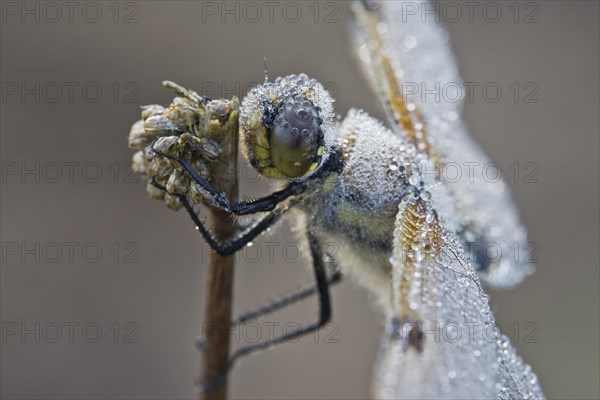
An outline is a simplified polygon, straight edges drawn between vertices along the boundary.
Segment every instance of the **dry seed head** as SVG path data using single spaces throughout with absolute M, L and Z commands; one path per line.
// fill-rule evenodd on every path
M 129 148 L 136 150 L 141 150 L 152 141 L 151 137 L 146 132 L 144 128 L 144 120 L 139 120 L 132 125 L 129 135 L 128 142 Z
M 151 135 L 158 135 L 173 134 L 182 133 L 182 129 L 175 123 L 164 115 L 154 115 L 147 118 L 144 122 L 144 128 L 147 133 Z
M 163 106 L 157 105 L 149 105 L 141 107 L 143 110 L 141 115 L 143 120 L 145 120 L 151 116 L 158 115 L 162 115 L 165 113 L 165 109 Z
M 140 173 L 146 185 L 146 190 L 150 198 L 164 201 L 169 208 L 177 210 L 183 207 L 178 195 L 186 195 L 193 205 L 205 201 L 205 194 L 202 188 L 193 181 L 177 162 L 155 153 L 151 149 L 152 143 L 156 150 L 187 160 L 198 174 L 211 182 L 211 166 L 220 161 L 221 152 L 220 137 L 225 129 L 237 128 L 239 102 L 237 98 L 229 100 L 200 101 L 201 97 L 191 90 L 185 89 L 171 82 L 167 82 L 165 86 L 174 90 L 179 96 L 174 98 L 168 108 L 158 105 L 143 106 L 141 114 L 142 119 L 133 124 L 129 135 L 128 146 L 137 151 L 132 158 L 136 172 Z M 166 192 L 150 184 L 152 177 L 159 184 L 166 188 Z

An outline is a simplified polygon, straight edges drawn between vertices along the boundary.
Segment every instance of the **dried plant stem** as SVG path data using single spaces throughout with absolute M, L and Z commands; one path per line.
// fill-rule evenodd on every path
M 218 375 L 225 367 L 228 361 L 230 345 L 229 335 L 232 306 L 234 261 L 234 256 L 222 257 L 214 251 L 210 256 L 208 265 L 207 278 L 205 320 L 205 349 L 203 357 L 203 381 L 208 382 Z M 237 159 L 238 153 L 238 127 L 237 112 L 223 125 L 220 139 L 222 151 L 219 163 L 216 164 L 212 176 L 216 177 L 212 185 L 219 191 L 225 193 L 231 201 L 237 199 L 238 193 Z M 211 224 L 214 234 L 219 241 L 230 239 L 235 233 L 235 229 L 228 214 L 222 210 L 212 209 L 210 213 Z M 200 399 L 211 400 L 227 398 L 227 379 L 210 390 L 200 393 Z

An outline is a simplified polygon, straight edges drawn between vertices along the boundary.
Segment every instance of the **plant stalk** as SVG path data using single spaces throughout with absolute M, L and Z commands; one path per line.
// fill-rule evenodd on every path
M 221 373 L 226 366 L 230 351 L 230 338 L 229 334 L 232 311 L 234 262 L 234 256 L 223 257 L 213 251 L 209 258 L 207 274 L 206 302 L 204 326 L 203 380 L 209 382 Z M 222 151 L 219 161 L 213 166 L 212 176 L 216 178 L 212 183 L 216 190 L 226 194 L 230 201 L 236 201 L 238 194 L 237 159 L 238 155 L 238 112 L 236 108 L 231 114 L 228 120 L 222 125 L 220 135 L 220 143 Z M 228 213 L 219 209 L 210 209 L 210 218 L 212 230 L 217 240 L 222 241 L 232 238 L 235 234 L 236 230 Z M 213 388 L 200 393 L 199 398 L 206 400 L 227 399 L 227 379 L 224 379 L 220 384 Z

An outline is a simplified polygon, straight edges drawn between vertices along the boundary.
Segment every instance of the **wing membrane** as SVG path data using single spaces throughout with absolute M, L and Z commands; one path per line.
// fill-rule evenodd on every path
M 424 17 L 423 10 L 432 10 L 434 6 L 430 2 L 396 1 L 354 3 L 358 23 L 353 36 L 355 49 L 361 66 L 372 86 L 382 102 L 394 131 L 408 138 L 412 144 L 436 162 L 435 170 L 429 172 L 448 185 L 455 200 L 457 218 L 457 230 L 463 232 L 459 238 L 469 248 L 468 255 L 485 283 L 496 288 L 510 288 L 517 285 L 534 271 L 534 265 L 517 256 L 528 248 L 526 231 L 522 225 L 506 184 L 501 181 L 484 181 L 481 173 L 491 162 L 470 137 L 461 119 L 464 93 L 464 86 L 451 51 L 447 34 L 430 13 Z M 450 170 L 451 165 L 453 172 L 451 180 L 444 172 Z M 493 253 L 491 257 L 474 257 L 485 253 Z
M 374 373 L 374 398 L 400 399 L 447 398 L 467 399 L 516 398 L 544 398 L 536 377 L 517 355 L 507 339 L 499 334 L 485 294 L 482 290 L 478 278 L 453 233 L 447 230 L 430 203 L 422 200 L 411 200 L 401 206 L 395 225 L 393 264 L 393 310 L 388 329 L 388 335 L 383 339 Z

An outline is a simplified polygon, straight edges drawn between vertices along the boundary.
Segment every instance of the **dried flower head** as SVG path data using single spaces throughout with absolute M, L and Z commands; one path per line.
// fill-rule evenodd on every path
M 230 100 L 210 100 L 201 96 L 170 81 L 165 81 L 162 85 L 173 90 L 178 94 L 167 108 L 159 105 L 150 105 L 142 107 L 141 119 L 133 124 L 129 133 L 128 144 L 131 149 L 137 150 L 133 157 L 134 168 L 142 175 L 149 198 L 163 200 L 168 207 L 174 210 L 179 210 L 182 206 L 178 196 L 186 195 L 193 204 L 204 201 L 202 190 L 187 174 L 177 162 L 154 153 L 152 147 L 165 153 L 180 157 L 190 162 L 199 175 L 210 181 L 214 178 L 211 173 L 212 167 L 219 159 L 221 152 L 220 140 L 224 131 L 238 128 L 238 118 L 239 100 L 234 97 Z M 159 184 L 166 188 L 166 192 L 152 185 L 152 177 Z

